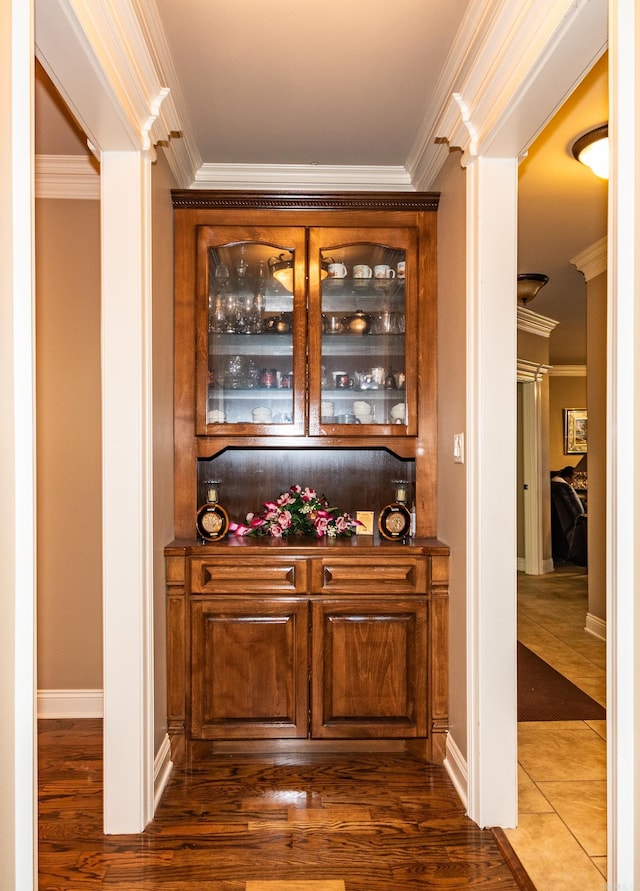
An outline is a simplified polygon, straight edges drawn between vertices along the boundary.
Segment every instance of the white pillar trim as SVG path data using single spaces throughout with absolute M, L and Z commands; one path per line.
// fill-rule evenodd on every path
M 102 204 L 102 346 L 103 484 L 104 768 L 104 833 L 141 833 L 153 815 L 153 634 L 152 491 L 151 294 L 151 161 L 140 152 L 103 152 L 101 168 Z
M 640 833 L 640 747 L 637 742 L 640 725 L 640 531 L 637 508 L 640 491 L 639 457 L 640 453 L 640 352 L 640 317 L 637 303 L 640 284 L 640 256 L 636 247 L 640 225 L 640 176 L 636 162 L 640 149 L 640 18 L 636 0 L 609 0 L 609 133 L 610 155 L 608 253 L 607 429 L 610 433 L 607 442 L 607 694 L 608 886 L 616 889 L 640 887 L 640 861 L 637 856 Z
M 36 554 L 35 428 L 35 316 L 33 182 L 33 4 L 27 0 L 6 0 L 0 14 L 0 113 L 5 127 L 0 154 L 0 232 L 0 467 L 0 491 L 3 497 L 0 518 L 0 607 L 3 615 L 0 633 L 0 709 L 4 720 L 0 751 L 0 888 L 29 890 L 37 888 L 37 812 L 35 696 Z
M 467 611 L 468 765 L 469 769 L 468 814 L 481 826 L 515 827 L 517 820 L 517 723 L 515 646 L 516 632 L 516 470 L 514 442 L 516 427 L 516 305 L 517 159 L 476 159 L 467 169 L 467 478 Z M 496 479 L 514 498 L 495 498 Z M 496 436 L 496 431 L 511 431 L 511 435 Z
M 543 473 L 541 461 L 542 451 L 542 440 L 541 373 L 534 380 L 526 382 L 522 390 L 523 481 L 525 486 L 524 497 L 524 527 L 525 549 L 524 571 L 531 575 L 543 575 L 545 564 L 543 550 Z

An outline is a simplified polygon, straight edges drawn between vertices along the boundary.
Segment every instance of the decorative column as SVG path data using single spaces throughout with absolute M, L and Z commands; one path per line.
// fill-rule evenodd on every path
M 605 237 L 569 261 L 584 275 L 587 291 L 587 384 L 588 440 L 588 609 L 585 629 L 602 639 L 606 639 L 606 483 L 607 447 L 607 241 Z

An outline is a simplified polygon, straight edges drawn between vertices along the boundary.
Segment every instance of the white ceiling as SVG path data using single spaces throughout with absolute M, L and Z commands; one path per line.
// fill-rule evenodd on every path
M 295 5 L 286 0 L 257 3 L 253 0 L 154 0 L 137 0 L 140 10 L 153 11 L 152 32 L 182 125 L 181 137 L 201 168 L 247 165 L 281 170 L 293 165 L 328 166 L 367 172 L 363 179 L 377 181 L 371 170 L 393 170 L 396 187 L 413 189 L 405 167 L 424 139 L 438 94 L 438 82 L 470 0 L 396 0 L 391 10 L 387 0 L 309 0 Z M 585 281 L 569 260 L 606 234 L 606 185 L 572 159 L 569 148 L 578 135 L 607 120 L 606 58 L 595 67 L 537 139 L 520 167 L 519 271 L 548 273 L 550 280 L 530 308 L 561 322 L 551 337 L 551 362 L 566 364 L 585 363 Z M 36 80 L 36 151 L 45 155 L 88 154 L 84 138 L 39 65 Z
M 391 7 L 388 0 L 306 0 L 302 3 L 278 0 L 258 4 L 253 0 L 179 0 L 156 0 L 169 48 L 191 118 L 192 130 L 204 163 L 359 165 L 404 165 L 428 109 L 439 76 L 469 0 L 396 0 Z

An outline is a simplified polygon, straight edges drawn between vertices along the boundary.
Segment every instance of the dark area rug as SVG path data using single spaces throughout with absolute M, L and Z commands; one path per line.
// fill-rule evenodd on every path
M 607 714 L 604 708 L 518 641 L 517 650 L 518 688 L 518 722 L 552 721 L 604 720 Z

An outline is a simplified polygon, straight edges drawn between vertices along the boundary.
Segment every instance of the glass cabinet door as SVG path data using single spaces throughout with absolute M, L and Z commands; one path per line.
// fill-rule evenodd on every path
M 310 271 L 309 345 L 310 433 L 341 436 L 412 435 L 416 433 L 416 336 L 417 254 L 415 232 L 410 229 L 312 229 L 310 235 L 309 263 Z
M 197 384 L 197 430 L 199 434 L 226 433 L 234 435 L 288 435 L 304 432 L 306 399 L 305 236 L 304 229 L 225 227 L 201 227 L 198 240 L 198 290 L 199 294 Z

